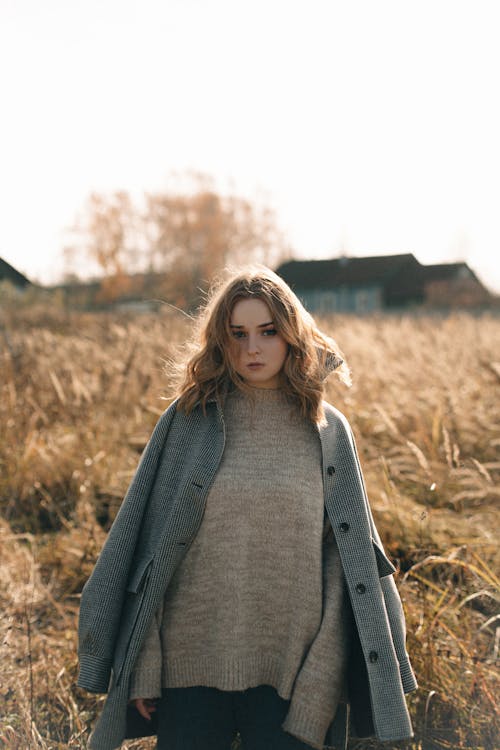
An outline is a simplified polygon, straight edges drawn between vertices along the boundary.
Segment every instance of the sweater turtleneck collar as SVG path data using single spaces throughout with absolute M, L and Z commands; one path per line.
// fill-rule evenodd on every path
M 234 397 L 255 402 L 256 403 L 277 403 L 286 401 L 286 395 L 280 387 L 276 388 L 259 388 L 250 386 L 250 392 L 248 393 L 237 388 L 229 394 Z

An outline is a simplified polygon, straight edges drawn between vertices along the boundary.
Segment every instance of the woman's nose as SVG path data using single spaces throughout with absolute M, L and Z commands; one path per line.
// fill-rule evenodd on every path
M 260 352 L 260 350 L 257 337 L 253 336 L 250 335 L 247 340 L 247 350 L 249 354 L 256 354 Z

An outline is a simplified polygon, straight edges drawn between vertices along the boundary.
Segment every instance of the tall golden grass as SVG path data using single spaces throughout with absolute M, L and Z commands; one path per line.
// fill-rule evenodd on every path
M 25 309 L 3 309 L 0 321 L 0 482 L 1 692 L 0 748 L 44 750 L 83 748 L 102 700 L 77 689 L 76 627 L 79 596 L 155 421 L 171 400 L 166 363 L 189 333 L 189 321 L 171 310 L 152 316 L 72 313 L 36 306 Z M 498 748 L 498 655 L 500 628 L 498 609 L 498 525 L 500 418 L 500 318 L 456 314 L 445 317 L 380 316 L 369 319 L 340 316 L 320 321 L 345 352 L 354 376 L 350 390 L 332 380 L 326 397 L 348 416 L 357 438 L 374 513 L 389 553 L 398 565 L 397 583 L 402 595 L 408 623 L 408 645 L 421 688 L 409 698 L 416 738 L 404 746 L 409 749 Z M 128 748 L 152 748 L 151 741 L 134 741 Z M 376 747 L 375 743 L 353 743 L 353 748 Z

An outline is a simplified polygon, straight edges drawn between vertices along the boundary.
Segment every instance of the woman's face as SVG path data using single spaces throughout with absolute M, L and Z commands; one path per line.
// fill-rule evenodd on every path
M 250 385 L 259 388 L 276 388 L 279 384 L 279 374 L 287 357 L 288 345 L 276 329 L 268 306 L 263 300 L 256 298 L 245 298 L 236 302 L 231 315 L 230 326 L 234 344 L 233 353 L 236 372 Z

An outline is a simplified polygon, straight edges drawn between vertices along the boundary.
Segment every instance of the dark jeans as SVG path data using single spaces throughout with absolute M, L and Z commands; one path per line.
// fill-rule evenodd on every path
M 274 688 L 265 685 L 241 691 L 224 691 L 208 687 L 169 688 L 164 690 L 158 706 L 158 750 L 229 750 L 236 733 L 240 733 L 242 750 L 311 750 L 311 746 L 303 743 L 283 730 L 281 726 L 288 710 L 289 702 L 278 695 Z

